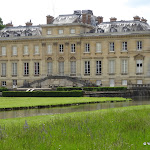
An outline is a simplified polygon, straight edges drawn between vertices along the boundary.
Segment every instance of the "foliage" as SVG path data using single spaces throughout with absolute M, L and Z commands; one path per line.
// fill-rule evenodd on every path
M 4 28 L 6 26 L 2 24 L 4 23 L 3 22 L 1 18 L 0 19 L 0 30 Z
M 2 119 L 0 129 L 0 145 L 1 149 L 6 150 L 4 149 L 27 150 L 31 149 L 35 150 L 37 149 L 48 150 L 46 149 L 55 150 L 61 149 L 66 150 L 125 150 L 132 149 L 137 150 L 150 149 L 148 144 L 150 137 L 150 127 L 149 123 L 150 117 L 150 106 L 136 106 L 132 107 L 128 107 L 105 110 L 102 110 L 90 112 L 85 112 L 65 114 L 49 115 L 43 116 L 29 117 L 13 119 Z M 146 146 L 142 144 L 146 142 Z
M 77 90 L 92 91 L 118 91 L 127 90 L 127 87 L 81 87 L 83 88 L 79 87 L 59 87 L 58 86 L 57 91 L 68 91 Z
M 8 91 L 9 90 L 5 87 L 0 87 L 0 92 L 4 91 Z
M 6 91 L 2 92 L 2 96 L 5 97 L 79 97 L 83 96 L 83 91 L 75 90 L 77 91 L 35 91 L 31 92 L 19 91 Z

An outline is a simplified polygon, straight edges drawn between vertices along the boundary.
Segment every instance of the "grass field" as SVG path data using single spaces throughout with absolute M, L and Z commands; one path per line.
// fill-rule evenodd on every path
M 53 105 L 57 105 L 74 104 L 85 103 L 94 102 L 98 102 L 115 101 L 120 101 L 129 100 L 129 99 L 118 97 L 110 97 L 112 98 L 108 97 L 103 98 L 89 97 L 58 97 L 52 97 L 48 98 L 44 97 L 0 97 L 0 108 L 6 108 L 27 107 L 38 106 Z
M 92 112 L 82 112 L 65 114 L 61 114 L 46 116 L 41 116 L 21 118 L 9 119 L 0 119 L 0 149 L 5 150 L 60 150 L 58 149 L 67 150 L 130 150 L 141 150 L 150 149 L 150 145 L 146 142 L 150 142 L 150 106 L 148 105 L 146 106 L 135 106 L 94 111 Z M 146 146 L 142 144 L 145 142 Z

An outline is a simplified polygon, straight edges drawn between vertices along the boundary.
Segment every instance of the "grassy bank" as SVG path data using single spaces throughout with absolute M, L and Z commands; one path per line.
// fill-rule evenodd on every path
M 103 98 L 85 97 L 60 97 L 62 98 L 54 97 L 47 98 L 45 97 L 0 97 L 0 108 L 13 108 L 28 107 L 45 106 L 60 106 L 72 104 L 77 104 L 90 103 L 99 102 L 116 101 L 122 101 L 129 100 L 129 99 L 118 97 L 112 97 L 114 98 L 107 97 Z
M 63 114 L 57 115 L 42 116 L 22 118 L 0 120 L 0 148 L 4 150 L 41 150 L 60 150 L 58 149 L 67 150 L 126 150 L 130 149 L 141 150 L 149 149 L 150 145 L 143 145 L 144 142 L 150 142 L 150 106 L 134 106 L 130 107 L 124 108 L 119 108 L 104 110 L 100 110 L 91 112 Z

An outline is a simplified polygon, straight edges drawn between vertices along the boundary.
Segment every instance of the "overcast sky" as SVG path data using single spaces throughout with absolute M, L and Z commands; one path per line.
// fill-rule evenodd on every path
M 12 22 L 14 26 L 25 25 L 25 23 L 31 20 L 33 24 L 33 25 L 46 24 L 46 16 L 49 15 L 56 17 L 61 14 L 72 14 L 74 10 L 88 10 L 86 9 L 93 10 L 94 16 L 102 16 L 104 17 L 104 21 L 109 21 L 109 18 L 114 17 L 116 17 L 118 21 L 119 20 L 132 20 L 133 16 L 137 15 L 141 17 L 143 17 L 148 20 L 148 23 L 150 23 L 150 0 L 97 0 L 46 0 L 23 0 L 25 1 L 17 0 L 2 0 L 0 4 L 1 5 L 0 10 L 0 16 L 2 19 L 4 24 L 6 24 L 12 21 Z

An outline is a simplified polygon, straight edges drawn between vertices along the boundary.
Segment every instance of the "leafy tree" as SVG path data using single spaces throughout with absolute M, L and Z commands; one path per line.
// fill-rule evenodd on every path
M 2 24 L 4 23 L 3 22 L 1 18 L 0 19 L 0 30 L 4 28 L 6 26 Z

